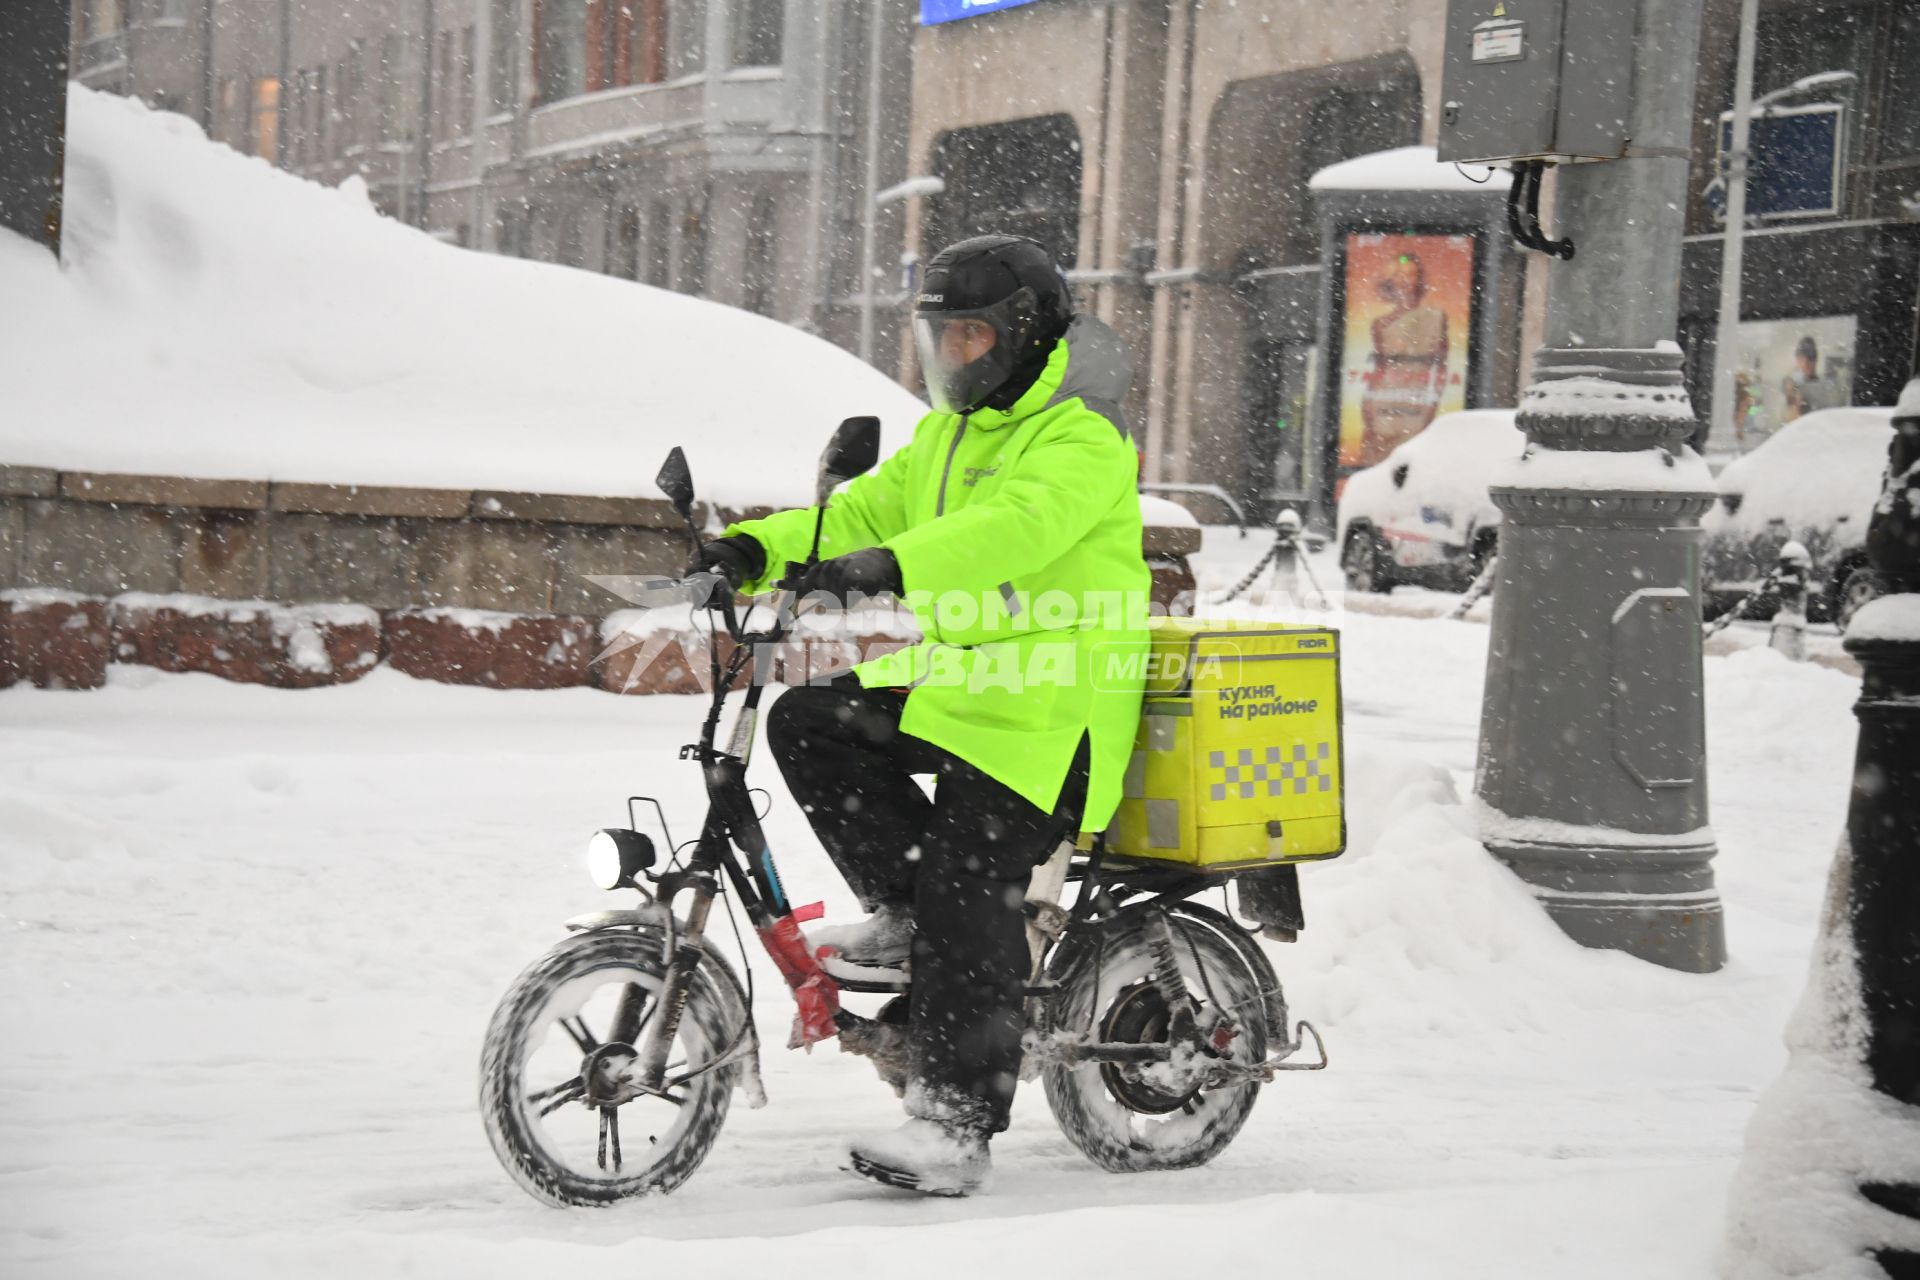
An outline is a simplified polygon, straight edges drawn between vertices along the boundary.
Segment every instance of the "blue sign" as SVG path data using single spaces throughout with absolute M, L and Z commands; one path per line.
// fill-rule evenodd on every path
M 921 0 L 921 25 L 934 25 L 959 20 L 1032 3 L 1034 0 Z
M 1750 120 L 1749 169 L 1746 210 L 1749 217 L 1788 216 L 1833 216 L 1840 210 L 1844 134 L 1842 108 L 1837 104 L 1828 103 L 1757 111 Z M 1725 171 L 1725 153 L 1731 149 L 1732 112 L 1721 116 L 1721 169 Z M 1724 198 L 1715 201 L 1724 218 Z

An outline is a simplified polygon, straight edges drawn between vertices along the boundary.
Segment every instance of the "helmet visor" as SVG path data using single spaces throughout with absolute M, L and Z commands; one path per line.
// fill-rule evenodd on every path
M 1032 311 L 1032 290 L 1024 287 L 1011 296 L 988 306 L 969 310 L 915 312 L 913 326 L 921 367 L 932 405 L 939 412 L 964 414 L 975 410 L 1007 382 L 1017 362 L 1016 338 Z

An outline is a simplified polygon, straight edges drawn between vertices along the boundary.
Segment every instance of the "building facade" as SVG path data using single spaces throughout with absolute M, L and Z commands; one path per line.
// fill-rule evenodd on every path
M 1309 180 L 1342 160 L 1435 140 L 1446 9 L 1444 0 L 1348 0 L 1337 12 L 1295 0 L 1258 4 L 1195 0 L 1035 0 L 1017 7 L 921 28 L 915 40 L 909 168 L 946 179 L 945 190 L 913 205 L 907 241 L 921 253 L 958 233 L 1003 228 L 1040 236 L 1070 265 L 1081 303 L 1118 327 L 1141 359 L 1132 408 L 1150 478 L 1217 484 L 1259 511 L 1292 501 L 1327 507 L 1339 467 L 1303 475 L 1300 456 L 1334 457 L 1340 395 L 1326 393 L 1327 380 L 1354 376 L 1337 352 L 1346 317 L 1326 310 L 1342 291 L 1327 273 L 1350 270 Z M 1808 335 L 1823 343 L 1812 400 L 1889 404 L 1914 364 L 1920 159 L 1920 99 L 1909 83 L 1920 62 L 1920 4 L 1913 0 L 1761 0 L 1758 94 L 1823 71 L 1854 71 L 1844 93 L 1815 93 L 1838 111 L 1840 144 L 1831 207 L 1758 217 L 1748 241 L 1743 329 L 1761 367 L 1748 378 L 1780 412 L 1792 371 L 1772 369 Z M 1711 0 L 1705 21 L 1693 161 L 1698 197 L 1689 207 L 1681 330 L 1697 412 L 1708 417 L 1720 232 L 1707 189 L 1718 168 L 1716 121 L 1730 107 L 1739 0 Z M 1502 271 L 1475 270 L 1466 407 L 1514 405 L 1540 337 L 1545 294 L 1544 260 L 1526 253 Z M 1436 188 L 1430 203 L 1402 190 L 1386 203 L 1405 225 L 1372 229 L 1414 235 L 1458 225 L 1458 195 Z M 1302 449 L 1276 437 L 1304 424 L 1313 438 Z
M 341 0 L 324 6 L 283 0 L 75 0 L 75 78 L 92 87 L 131 94 L 197 119 L 214 139 L 321 183 L 363 180 L 377 208 L 454 243 L 612 274 L 746 308 L 853 346 L 859 326 L 865 205 L 871 189 L 895 181 L 903 166 L 900 130 L 868 128 L 874 103 L 889 121 L 904 117 L 912 9 L 886 0 Z M 875 219 L 875 258 L 898 259 L 900 210 L 887 208 Z
M 490 0 L 75 0 L 76 75 L 85 83 L 140 95 L 200 118 L 214 137 L 322 182 L 363 178 L 379 208 L 457 243 L 620 275 L 755 310 L 859 350 L 862 301 L 876 304 L 875 362 L 913 385 L 918 375 L 899 315 L 917 263 L 952 238 L 984 231 L 1017 231 L 1047 242 L 1068 269 L 1080 303 L 1122 332 L 1140 364 L 1129 409 L 1149 479 L 1217 485 L 1258 513 L 1302 503 L 1326 513 L 1341 466 L 1338 380 L 1355 376 L 1337 346 L 1352 317 L 1329 314 L 1354 267 L 1310 182 L 1315 173 L 1354 158 L 1435 140 L 1446 0 L 1346 0 L 1335 18 L 1306 0 L 1033 0 L 992 6 L 960 0 Z M 1784 93 L 1755 131 L 1771 149 L 1751 195 L 1739 347 L 1739 439 L 1697 438 L 1711 454 L 1745 450 L 1793 414 L 1832 403 L 1888 403 L 1914 367 L 1920 267 L 1920 0 L 1761 0 L 1756 94 Z M 1731 106 L 1739 0 L 1708 0 L 1702 44 L 1679 330 L 1697 412 L 1710 419 L 1721 237 L 1715 187 L 1724 114 Z M 1515 405 L 1541 330 L 1546 264 L 1492 240 L 1475 232 L 1462 401 L 1467 407 Z M 1438 188 L 1431 211 L 1407 193 L 1385 204 L 1406 225 L 1368 224 L 1377 234 L 1425 235 L 1454 226 L 1459 199 Z M 871 195 L 905 181 L 900 198 L 868 214 Z

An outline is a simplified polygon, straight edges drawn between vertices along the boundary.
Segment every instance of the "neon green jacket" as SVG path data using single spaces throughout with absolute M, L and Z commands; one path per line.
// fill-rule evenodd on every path
M 1143 558 L 1136 457 L 1118 407 L 1132 371 L 1120 338 L 1097 319 L 1076 318 L 1033 387 L 1007 412 L 983 408 L 966 417 L 932 412 L 920 422 L 910 443 L 829 500 L 822 533 L 822 560 L 881 544 L 894 554 L 923 642 L 856 667 L 863 687 L 909 687 L 901 728 L 966 760 L 1044 810 L 1053 810 L 1082 735 L 1090 736 L 1090 777 L 1083 829 L 1104 828 L 1117 805 L 1140 714 L 1150 573 Z M 772 589 L 788 561 L 806 558 L 815 516 L 809 507 L 737 523 L 726 531 L 754 536 L 767 553 L 767 571 L 744 588 L 752 595 Z

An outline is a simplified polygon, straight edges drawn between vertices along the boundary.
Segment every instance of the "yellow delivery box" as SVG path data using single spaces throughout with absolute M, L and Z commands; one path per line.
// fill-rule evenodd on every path
M 1337 856 L 1345 847 L 1344 786 L 1338 632 L 1330 628 L 1186 618 L 1152 619 L 1144 709 L 1118 812 L 1108 832 L 1108 849 L 1117 856 L 1183 863 L 1203 871 L 1224 871 Z

